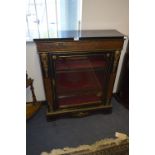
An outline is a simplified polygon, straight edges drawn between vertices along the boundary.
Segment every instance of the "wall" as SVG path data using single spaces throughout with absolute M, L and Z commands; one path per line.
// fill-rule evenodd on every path
M 122 33 L 123 33 L 126 35 L 130 34 L 129 33 L 129 0 L 83 0 L 82 7 L 82 23 L 81 28 L 84 29 L 116 29 Z
M 35 44 L 33 43 L 27 43 L 26 46 L 26 67 L 29 78 L 30 76 L 33 80 L 34 78 L 34 90 L 38 101 L 45 100 L 45 97 L 43 85 L 42 76 L 40 67 L 40 63 L 36 48 Z M 31 93 L 30 88 L 27 88 L 26 93 L 26 100 L 28 101 L 32 101 Z
M 84 29 L 116 29 L 122 33 L 126 35 L 130 34 L 129 33 L 129 27 L 128 29 L 129 21 L 128 23 L 129 15 L 128 0 L 83 0 L 82 9 L 82 23 L 81 28 Z M 34 85 L 36 96 L 38 100 L 45 100 L 45 96 L 44 91 L 41 75 L 40 65 L 38 55 L 36 51 L 36 47 L 34 43 L 27 43 L 26 48 L 27 53 L 26 54 L 26 65 L 27 71 L 30 77 L 34 79 Z M 128 41 L 125 41 L 125 42 L 120 60 L 117 74 L 116 78 L 113 92 L 116 92 L 117 88 L 117 85 L 121 68 L 121 66 L 125 51 L 126 47 L 126 42 Z M 31 93 L 29 89 L 27 89 L 27 101 L 31 101 Z

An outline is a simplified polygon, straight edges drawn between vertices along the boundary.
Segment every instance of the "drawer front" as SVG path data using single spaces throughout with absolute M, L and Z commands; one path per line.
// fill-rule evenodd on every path
M 105 40 L 91 40 L 73 41 L 67 41 L 47 42 L 41 42 L 37 43 L 37 47 L 39 52 L 43 52 L 62 51 L 85 51 L 104 50 L 121 50 L 123 45 L 123 40 L 121 39 L 107 39 Z

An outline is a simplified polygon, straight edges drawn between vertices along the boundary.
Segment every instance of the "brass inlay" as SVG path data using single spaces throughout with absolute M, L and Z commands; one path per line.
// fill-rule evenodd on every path
M 58 58 L 54 55 L 52 56 L 54 60 Z
M 109 53 L 106 54 L 108 58 L 110 55 L 110 53 Z
M 102 92 L 98 92 L 96 95 L 96 96 L 101 97 L 102 96 Z
M 40 53 L 41 59 L 41 63 L 42 61 L 44 71 L 45 73 L 45 77 L 48 77 L 48 55 L 45 53 L 41 54 Z
M 87 112 L 78 112 L 71 115 L 74 117 L 83 117 L 89 115 L 89 113 Z
M 53 78 L 52 81 L 53 87 L 55 84 L 55 80 Z

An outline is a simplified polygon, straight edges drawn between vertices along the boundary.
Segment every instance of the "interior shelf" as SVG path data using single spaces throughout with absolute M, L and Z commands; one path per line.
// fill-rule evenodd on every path
M 103 79 L 103 74 L 99 72 L 100 73 L 92 72 L 73 72 L 75 73 L 71 72 L 73 73 L 62 73 L 57 76 L 56 85 L 57 94 L 60 96 L 64 96 L 68 94 L 78 94 L 79 92 L 81 93 L 98 92 L 102 91 L 104 86 Z
M 99 58 L 89 58 L 85 57 L 87 58 L 83 58 L 77 59 L 79 58 L 73 59 L 65 59 L 63 58 L 56 61 L 56 72 L 71 71 L 86 70 L 104 69 L 106 64 L 104 60 L 103 62 L 103 59 Z
M 58 93 L 58 97 L 59 99 L 64 98 L 72 97 L 76 96 L 80 96 L 79 97 L 83 95 L 94 95 L 94 94 L 98 96 L 102 96 L 103 92 L 102 94 L 102 90 L 98 90 L 91 89 L 87 90 L 83 90 L 79 91 L 81 90 L 77 91 L 76 90 L 74 91 L 68 92 L 64 92 Z
M 67 98 L 63 98 L 58 100 L 58 103 L 60 107 L 63 106 L 68 105 L 66 106 L 76 105 L 91 104 L 97 103 L 101 103 L 101 97 L 94 95 L 85 95 L 81 96 L 76 96 Z

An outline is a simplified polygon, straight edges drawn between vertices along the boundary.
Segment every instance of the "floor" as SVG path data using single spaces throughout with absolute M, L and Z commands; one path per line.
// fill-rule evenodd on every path
M 129 111 L 120 104 L 113 98 L 112 101 L 113 109 L 111 114 L 96 114 L 81 118 L 65 118 L 50 122 L 48 122 L 47 123 L 45 113 L 46 115 L 46 108 L 44 105 L 33 118 L 27 122 L 26 137 L 26 145 L 27 155 L 40 155 L 40 153 L 44 151 L 49 152 L 53 149 L 56 148 L 62 148 L 67 146 L 71 147 L 76 146 L 78 146 L 82 144 L 91 144 L 98 140 L 102 139 L 103 138 L 114 137 L 116 131 L 118 132 L 122 132 L 128 134 L 129 134 Z

